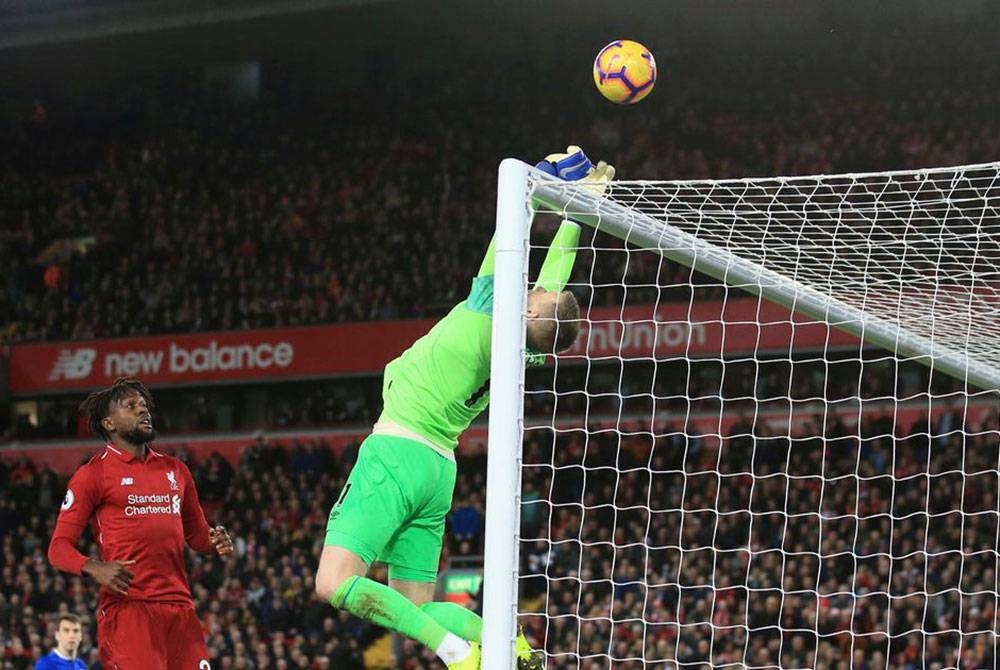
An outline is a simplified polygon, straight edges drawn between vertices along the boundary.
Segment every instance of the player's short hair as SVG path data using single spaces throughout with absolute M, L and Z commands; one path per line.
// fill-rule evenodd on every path
M 57 629 L 64 620 L 73 624 L 81 625 L 81 619 L 78 615 L 71 613 L 62 613 L 58 618 L 56 622 Z
M 578 302 L 574 294 L 570 291 L 565 290 L 560 292 L 554 304 L 553 313 L 540 315 L 543 319 L 536 327 L 537 342 L 528 345 L 543 353 L 557 353 L 565 351 L 572 347 L 575 343 L 579 334 L 579 325 L 580 311 Z
M 136 378 L 124 377 L 119 377 L 108 388 L 91 393 L 79 406 L 79 413 L 87 417 L 89 427 L 94 434 L 106 440 L 111 437 L 104 428 L 102 422 L 109 414 L 112 403 L 119 402 L 124 398 L 130 395 L 137 394 L 144 399 L 151 411 L 154 406 L 153 398 L 146 386 Z
M 580 328 L 579 324 L 580 310 L 578 302 L 574 294 L 569 291 L 562 291 L 559 297 L 556 310 L 556 317 L 558 325 L 555 341 L 555 352 L 562 352 L 571 348 L 575 343 L 578 337 Z

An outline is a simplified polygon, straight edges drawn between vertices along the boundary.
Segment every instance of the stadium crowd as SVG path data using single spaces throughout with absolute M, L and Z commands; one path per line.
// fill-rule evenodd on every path
M 605 668 L 680 667 L 838 667 L 853 657 L 861 668 L 991 668 L 995 658 L 997 495 L 1000 433 L 994 409 L 964 426 L 956 412 L 897 428 L 887 414 L 873 410 L 859 429 L 834 416 L 801 425 L 791 440 L 746 417 L 730 427 L 722 443 L 661 423 L 654 434 L 632 431 L 623 438 L 599 425 L 554 434 L 541 428 L 527 430 L 522 510 L 522 619 L 529 633 L 550 655 L 550 668 Z M 328 511 L 357 455 L 355 446 L 335 454 L 321 441 L 284 447 L 261 440 L 247 445 L 235 466 L 218 454 L 194 463 L 182 447 L 174 452 L 191 466 L 209 517 L 230 527 L 237 553 L 227 560 L 190 555 L 190 581 L 215 668 L 362 668 L 364 647 L 383 633 L 313 598 L 312 580 Z M 22 670 L 51 644 L 53 616 L 69 610 L 85 619 L 84 654 L 93 662 L 95 587 L 90 581 L 54 572 L 44 557 L 65 480 L 24 458 L 0 470 L 0 548 L 4 557 L 0 591 L 0 668 Z M 460 454 L 458 485 L 442 558 L 482 553 L 485 450 L 474 444 Z M 437 668 L 433 655 L 404 642 L 401 668 Z
M 859 429 L 838 418 L 817 418 L 799 427 L 791 440 L 748 418 L 732 426 L 723 442 L 686 435 L 674 425 L 659 426 L 656 437 L 635 432 L 614 446 L 615 433 L 573 431 L 555 438 L 541 431 L 527 437 L 522 562 L 525 600 L 546 616 L 525 617 L 556 662 L 587 668 L 607 667 L 603 654 L 619 660 L 623 669 L 671 658 L 663 667 L 824 667 L 899 668 L 992 667 L 995 661 L 997 494 L 998 423 L 995 410 L 963 428 L 956 414 L 895 429 L 891 417 L 874 411 Z
M 514 97 L 508 114 L 487 114 L 494 101 L 466 100 L 457 81 L 454 104 L 442 110 L 439 91 L 378 91 L 379 95 L 406 100 L 408 118 L 403 126 L 363 100 L 338 105 L 335 114 L 271 103 L 248 107 L 201 101 L 180 91 L 176 98 L 191 99 L 154 124 L 138 123 L 81 135 L 56 113 L 0 141 L 0 260 L 7 269 L 0 292 L 0 317 L 6 341 L 17 343 L 439 315 L 462 297 L 492 230 L 497 160 L 513 153 L 529 160 L 569 139 L 617 165 L 622 178 L 711 178 L 923 167 L 991 160 L 1000 154 L 1000 123 L 993 112 L 1000 96 L 993 86 L 950 83 L 879 92 L 832 85 L 783 91 L 780 72 L 766 72 L 767 87 L 731 90 L 731 98 L 696 96 L 692 84 L 676 83 L 668 105 L 647 105 L 628 115 L 606 116 L 591 98 L 570 109 Z M 628 271 L 635 283 L 688 284 L 690 273 L 677 265 L 651 262 L 632 265 Z M 621 284 L 626 254 L 580 261 L 591 284 Z M 605 291 L 596 304 L 619 304 L 621 292 Z M 602 237 L 596 245 L 616 249 L 620 243 Z

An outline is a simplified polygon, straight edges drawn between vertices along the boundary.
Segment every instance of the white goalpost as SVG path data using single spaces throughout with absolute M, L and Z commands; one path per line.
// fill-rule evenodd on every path
M 491 363 L 491 404 L 488 428 L 489 434 L 486 501 L 487 523 L 484 533 L 483 632 L 483 669 L 514 668 L 514 651 L 518 599 L 517 560 L 520 554 L 517 540 L 519 515 L 521 438 L 523 433 L 524 322 L 530 226 L 531 222 L 529 170 L 527 164 L 507 158 L 501 165 L 498 186 L 497 217 L 494 276 L 493 347 Z
M 714 181 L 616 182 L 601 197 L 507 159 L 500 169 L 487 499 L 483 669 L 514 668 L 513 643 L 518 621 L 546 656 L 549 668 L 842 667 L 994 667 L 1000 557 L 1000 456 L 995 393 L 1000 381 L 1000 163 L 904 172 Z M 524 317 L 533 219 L 544 227 L 544 213 L 587 224 L 571 287 L 580 299 L 583 327 L 578 346 L 541 371 L 524 371 Z

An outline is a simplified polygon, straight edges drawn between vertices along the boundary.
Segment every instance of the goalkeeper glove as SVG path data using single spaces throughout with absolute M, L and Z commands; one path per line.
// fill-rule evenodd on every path
M 601 160 L 595 167 L 580 147 L 572 145 L 567 147 L 566 152 L 550 154 L 543 160 L 536 164 L 536 169 L 563 180 L 570 181 L 577 181 L 595 185 L 591 190 L 597 195 L 603 194 L 608 183 L 614 178 L 615 172 L 614 167 Z
M 550 175 L 566 181 L 576 181 L 586 177 L 593 168 L 593 164 L 580 147 L 571 145 L 566 148 L 566 153 L 554 153 L 549 155 L 543 160 L 536 164 L 535 168 Z

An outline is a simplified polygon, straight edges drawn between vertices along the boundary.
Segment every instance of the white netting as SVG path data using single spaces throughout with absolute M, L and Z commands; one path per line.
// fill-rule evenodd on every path
M 586 324 L 577 347 L 551 367 L 528 371 L 526 387 L 520 550 L 520 618 L 555 668 L 996 667 L 996 642 L 1000 442 L 994 393 L 985 387 L 1000 353 L 997 165 L 908 174 L 728 182 L 620 182 L 600 201 L 560 184 L 563 205 L 535 205 L 540 212 L 567 213 L 639 243 L 631 246 L 603 232 L 585 234 L 571 287 L 580 300 Z M 833 310 L 829 318 L 803 317 L 754 294 L 775 291 L 786 306 L 802 297 Z M 533 236 L 532 265 L 540 259 L 553 227 L 539 216 Z M 865 344 L 830 323 L 864 334 L 877 331 L 888 349 Z M 922 346 L 949 352 L 948 376 L 925 365 L 937 357 Z M 664 233 L 667 224 L 709 246 Z M 734 281 L 728 283 L 688 269 L 692 264 Z M 966 365 L 979 371 L 965 380 Z

